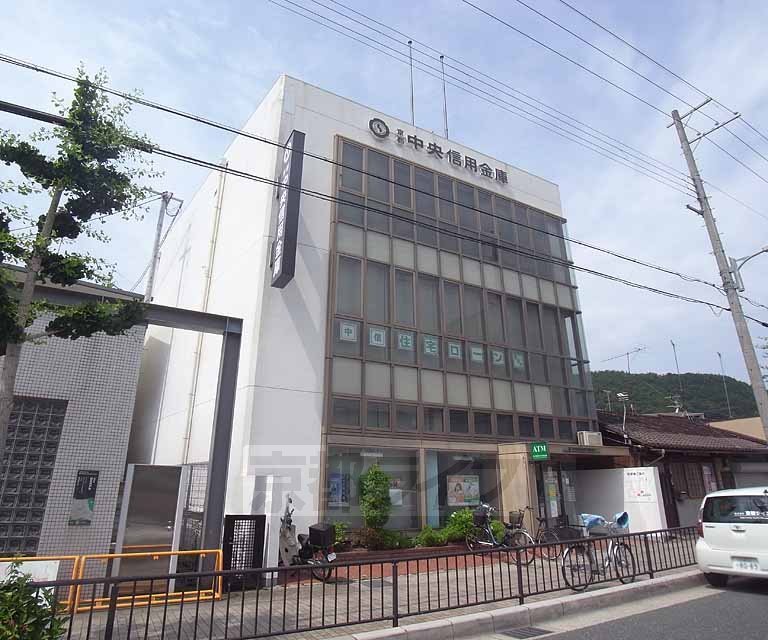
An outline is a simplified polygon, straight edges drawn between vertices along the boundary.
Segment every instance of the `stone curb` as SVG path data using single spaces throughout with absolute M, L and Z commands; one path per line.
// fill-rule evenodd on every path
M 532 626 L 557 618 L 584 611 L 586 607 L 599 608 L 615 606 L 642 598 L 658 595 L 663 592 L 691 588 L 705 583 L 703 574 L 697 570 L 685 572 L 630 584 L 605 588 L 598 591 L 569 595 L 528 604 L 508 607 L 493 610 L 403 626 L 351 634 L 353 640 L 387 640 L 392 637 L 401 640 L 460 640 L 519 627 Z

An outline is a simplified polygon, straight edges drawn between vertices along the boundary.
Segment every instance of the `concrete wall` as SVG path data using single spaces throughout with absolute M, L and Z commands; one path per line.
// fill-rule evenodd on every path
M 28 344 L 23 347 L 15 390 L 15 395 L 67 400 L 68 404 L 47 501 L 37 555 L 101 553 L 109 551 L 119 488 L 123 477 L 145 327 L 135 327 L 122 336 L 101 335 L 75 340 L 50 339 L 40 344 Z M 93 521 L 89 526 L 69 526 L 68 522 L 78 470 L 99 470 Z M 40 318 L 33 324 L 32 331 L 41 331 L 49 318 Z
M 658 471 L 656 467 L 604 469 L 574 471 L 576 490 L 576 508 L 578 513 L 589 513 L 602 515 L 609 520 L 618 512 L 627 511 L 630 516 L 630 531 L 637 532 L 666 528 L 666 523 Z M 648 501 L 628 497 L 632 489 L 631 474 L 638 471 L 650 474 L 649 496 Z

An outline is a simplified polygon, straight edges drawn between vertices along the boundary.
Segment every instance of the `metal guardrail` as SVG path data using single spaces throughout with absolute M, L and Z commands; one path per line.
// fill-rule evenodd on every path
M 575 587 L 621 579 L 625 581 L 695 564 L 696 528 L 690 527 L 567 541 L 552 545 L 489 549 L 476 552 L 446 552 L 399 559 L 335 562 L 329 582 L 313 581 L 310 566 L 288 567 L 107 578 L 85 578 L 34 584 L 37 588 L 59 590 L 74 587 L 104 590 L 106 607 L 92 598 L 74 613 L 63 613 L 67 620 L 66 639 L 95 638 L 113 639 L 198 638 L 241 640 L 386 621 L 397 627 L 403 618 L 511 600 L 523 604 L 527 597 L 569 589 L 574 585 L 566 581 L 560 558 L 548 559 L 556 553 L 574 546 L 589 551 L 596 570 L 590 573 L 589 582 Z M 610 542 L 626 545 L 633 559 L 630 570 L 620 567 L 609 554 Z M 206 599 L 203 594 L 218 580 L 222 597 Z M 261 588 L 246 591 L 244 576 L 258 579 Z M 162 598 L 141 598 L 147 587 L 154 592 L 159 585 Z M 169 594 L 170 584 L 187 581 Z

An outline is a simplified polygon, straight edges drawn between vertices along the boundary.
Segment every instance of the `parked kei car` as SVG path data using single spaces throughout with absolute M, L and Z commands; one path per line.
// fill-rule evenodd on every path
M 730 576 L 739 576 L 768 578 L 768 487 L 757 487 L 713 492 L 704 498 L 699 514 L 696 556 L 698 565 L 708 582 L 713 586 L 724 587 Z

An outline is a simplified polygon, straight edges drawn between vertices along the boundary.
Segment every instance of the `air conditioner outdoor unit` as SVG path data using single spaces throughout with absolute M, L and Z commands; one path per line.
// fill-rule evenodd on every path
M 577 441 L 579 445 L 590 446 L 603 446 L 602 436 L 601 432 L 585 431 L 577 431 Z

